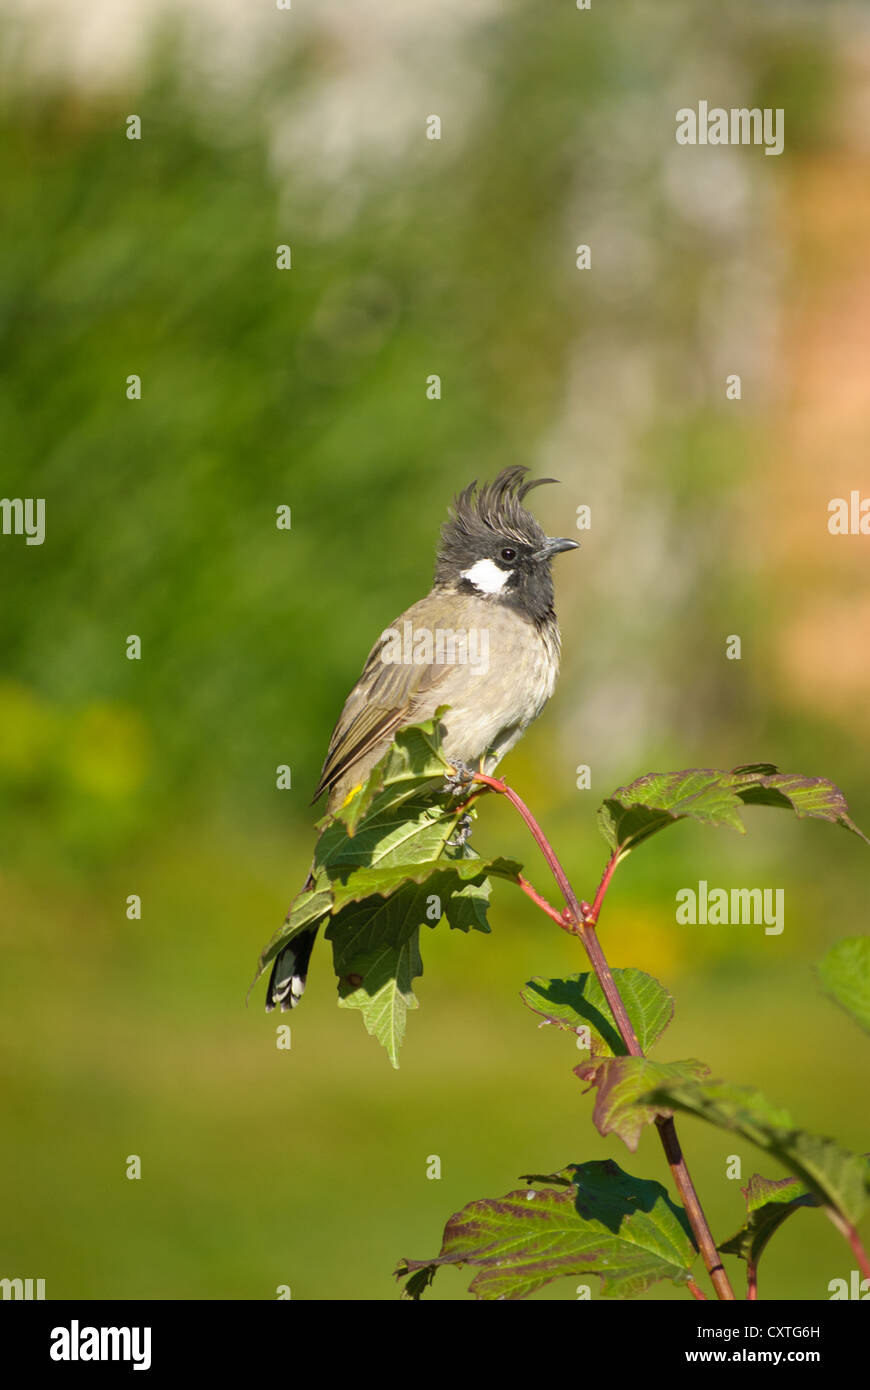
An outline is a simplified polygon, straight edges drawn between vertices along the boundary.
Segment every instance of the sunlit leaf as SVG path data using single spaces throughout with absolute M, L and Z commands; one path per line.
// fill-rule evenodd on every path
M 695 1115 L 722 1129 L 735 1132 L 767 1152 L 803 1183 L 808 1191 L 854 1226 L 865 1210 L 870 1196 L 870 1165 L 865 1157 L 847 1151 L 829 1139 L 813 1135 L 798 1128 L 787 1110 L 773 1105 L 759 1091 L 718 1081 L 661 1080 L 641 1101 L 651 1105 L 663 1105 Z
M 747 1205 L 747 1220 L 737 1233 L 718 1247 L 722 1253 L 731 1253 L 757 1266 L 764 1249 L 775 1232 L 791 1214 L 804 1207 L 819 1207 L 819 1200 L 796 1177 L 773 1181 L 755 1173 L 742 1191 Z
M 587 1026 L 591 1031 L 591 1055 L 598 1057 L 624 1055 L 626 1050 L 597 977 L 590 972 L 561 979 L 547 980 L 537 977 L 528 982 L 520 994 L 525 1004 L 552 1024 L 573 1033 Z M 665 1030 L 673 1015 L 673 997 L 655 978 L 636 968 L 613 969 L 613 978 L 643 1051 L 647 1052 Z
M 707 1075 L 709 1068 L 694 1060 L 660 1064 L 637 1056 L 620 1056 L 602 1060 L 583 1063 L 574 1068 L 575 1074 L 597 1090 L 592 1119 L 601 1135 L 617 1134 L 631 1151 L 635 1151 L 644 1127 L 655 1122 L 659 1116 L 671 1113 L 666 1103 L 650 1102 L 649 1095 L 652 1087 L 670 1083 L 674 1084 Z
M 454 842 L 461 806 L 443 789 L 446 764 L 440 752 L 440 726 L 437 714 L 431 721 L 403 729 L 362 788 L 335 816 L 325 817 L 315 850 L 311 884 L 296 897 L 285 921 L 259 958 L 258 975 L 262 974 L 292 937 L 313 927 L 328 923 L 326 936 L 332 943 L 341 1007 L 361 1010 L 367 1031 L 381 1041 L 395 1066 L 409 1010 L 419 1007 L 411 983 L 423 971 L 419 950 L 419 928 L 444 920 L 457 931 L 489 931 L 486 915 L 492 875 L 516 882 L 521 865 L 508 859 L 483 860 L 468 846 Z
M 743 804 L 760 804 L 790 809 L 799 817 L 819 818 L 842 826 L 870 843 L 851 818 L 843 792 L 828 780 L 780 773 L 772 764 L 743 765 L 729 772 L 709 769 L 689 769 L 677 772 L 648 774 L 614 792 L 598 810 L 599 827 L 611 850 L 623 856 L 656 832 L 686 817 L 714 827 L 726 826 L 745 834 L 741 811 Z
M 842 940 L 831 947 L 818 966 L 818 972 L 827 991 L 866 1031 L 870 1032 L 870 936 L 856 936 Z
M 535 1185 L 509 1192 L 504 1198 L 473 1201 L 448 1221 L 438 1257 L 424 1261 L 402 1260 L 397 1275 L 424 1275 L 428 1283 L 437 1267 L 470 1265 L 477 1271 L 468 1290 L 480 1299 L 522 1299 L 559 1277 L 599 1275 L 603 1296 L 629 1298 L 641 1293 L 661 1279 L 684 1285 L 696 1254 L 686 1216 L 658 1182 L 637 1179 L 624 1172 L 612 1160 L 573 1165 L 560 1174 L 534 1180 Z M 422 1292 L 418 1285 L 411 1297 Z

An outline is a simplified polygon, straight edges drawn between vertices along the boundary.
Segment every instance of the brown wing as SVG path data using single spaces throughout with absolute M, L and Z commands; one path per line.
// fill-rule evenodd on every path
M 451 667 L 447 664 L 419 664 L 383 661 L 382 655 L 387 639 L 382 637 L 370 653 L 359 679 L 350 694 L 334 729 L 313 801 L 335 785 L 357 761 L 362 760 L 380 743 L 387 744 L 399 728 L 414 721 L 421 699 L 440 683 Z M 402 635 L 404 622 L 409 619 L 416 630 L 434 625 L 430 596 L 416 604 L 391 626 Z

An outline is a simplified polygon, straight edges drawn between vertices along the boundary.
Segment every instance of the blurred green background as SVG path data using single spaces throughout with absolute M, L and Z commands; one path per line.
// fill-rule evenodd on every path
M 865 538 L 828 535 L 828 499 L 870 489 L 870 143 L 870 30 L 866 5 L 634 3 L 579 12 L 571 4 L 329 4 L 286 12 L 191 4 L 133 10 L 94 3 L 3 6 L 0 155 L 5 250 L 0 265 L 2 495 L 46 497 L 45 545 L 0 537 L 0 1038 L 2 1069 L 0 1276 L 45 1277 L 48 1298 L 237 1298 L 392 1299 L 397 1258 L 434 1255 L 446 1217 L 473 1198 L 507 1192 L 519 1174 L 610 1156 L 630 1171 L 667 1181 L 655 1135 L 633 1156 L 592 1129 L 570 1039 L 538 1027 L 516 996 L 525 979 L 585 969 L 574 946 L 505 885 L 496 886 L 491 937 L 426 932 L 425 968 L 398 1073 L 353 1013 L 337 1010 L 328 948 L 320 943 L 289 1051 L 278 1051 L 261 984 L 244 1007 L 255 960 L 301 883 L 314 843 L 309 799 L 334 720 L 376 634 L 429 586 L 437 530 L 456 489 L 516 461 L 562 482 L 533 496 L 547 530 L 571 535 L 578 505 L 593 511 L 581 550 L 555 565 L 565 664 L 555 699 L 503 769 L 541 818 L 582 896 L 592 897 L 605 858 L 593 811 L 612 788 L 647 771 L 763 760 L 841 784 L 859 825 L 870 826 L 870 611 Z M 804 1125 L 866 1150 L 867 1042 L 821 993 L 812 967 L 832 941 L 864 930 L 870 850 L 838 830 L 750 807 L 747 837 L 682 825 L 641 849 L 616 876 L 600 932 L 612 964 L 642 966 L 675 990 L 678 1012 L 656 1055 L 702 1058 L 718 1076 L 761 1087 Z M 761 1295 L 819 1299 L 853 1257 L 820 1213 L 805 1212 L 781 1233 L 762 1265 Z M 674 111 L 699 102 L 785 108 L 785 152 L 676 146 Z M 675 891 L 704 878 L 712 885 L 784 887 L 786 930 L 675 925 Z M 748 1147 L 685 1119 L 681 1138 L 717 1239 L 741 1224 L 740 1183 L 725 1179 L 726 1156 L 780 1177 Z M 546 870 L 507 806 L 487 803 L 474 834 L 478 850 L 518 855 L 546 893 Z M 462 1298 L 469 1278 L 446 1270 L 429 1297 Z M 577 1280 L 560 1280 L 540 1297 L 570 1300 Z M 275 789 L 280 763 L 292 765 L 293 791 Z M 742 661 L 725 660 L 728 635 L 742 636 Z M 725 400 L 730 372 L 742 375 L 742 400 Z M 142 1156 L 142 1180 L 126 1180 L 127 1154 Z M 574 268 L 579 243 L 592 246 L 592 270 Z M 142 895 L 142 921 L 125 918 L 130 893 Z M 142 117 L 142 140 L 124 138 L 129 114 Z M 429 374 L 442 376 L 442 400 L 426 399 Z M 293 269 L 276 270 L 276 246 L 287 243 Z M 443 119 L 442 140 L 424 137 L 431 113 Z M 275 528 L 279 505 L 292 507 L 292 530 Z M 576 789 L 578 765 L 591 766 L 592 790 Z M 425 1179 L 430 1154 L 441 1156 L 442 1180 Z M 124 394 L 131 373 L 142 378 L 141 401 Z M 124 656 L 135 632 L 143 659 Z

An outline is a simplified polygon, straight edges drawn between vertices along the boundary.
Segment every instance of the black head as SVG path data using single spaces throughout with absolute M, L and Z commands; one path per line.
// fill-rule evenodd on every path
M 522 506 L 527 493 L 533 488 L 554 479 L 524 481 L 527 469 L 520 465 L 504 469 L 491 484 L 479 486 L 475 480 L 456 497 L 452 511 L 442 530 L 436 563 L 435 586 L 453 586 L 463 592 L 474 593 L 517 608 L 540 624 L 553 614 L 553 588 L 550 563 L 554 554 L 577 547 L 578 543 L 566 538 L 548 538 L 536 519 Z

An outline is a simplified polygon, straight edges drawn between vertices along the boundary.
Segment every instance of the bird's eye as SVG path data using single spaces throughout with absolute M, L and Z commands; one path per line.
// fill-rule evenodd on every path
M 505 562 L 510 563 L 516 559 L 516 550 L 507 546 L 500 551 L 501 557 Z

